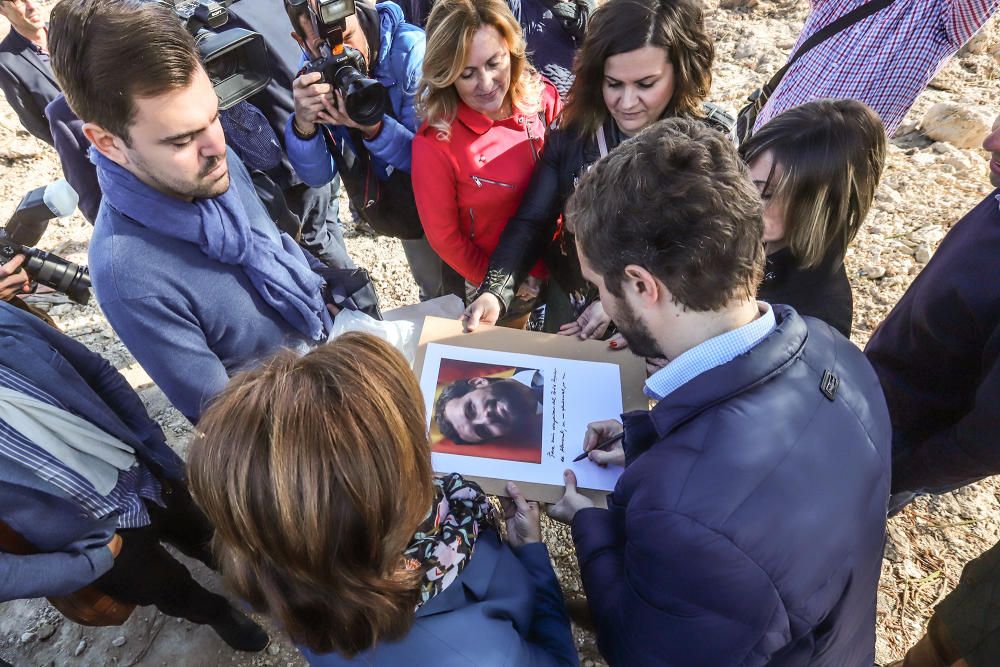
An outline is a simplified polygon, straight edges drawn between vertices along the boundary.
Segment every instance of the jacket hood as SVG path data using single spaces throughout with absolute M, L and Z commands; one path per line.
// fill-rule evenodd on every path
M 376 5 L 379 24 L 377 63 L 385 62 L 393 45 L 393 40 L 397 27 L 404 22 L 404 15 L 402 9 L 393 2 L 382 2 Z

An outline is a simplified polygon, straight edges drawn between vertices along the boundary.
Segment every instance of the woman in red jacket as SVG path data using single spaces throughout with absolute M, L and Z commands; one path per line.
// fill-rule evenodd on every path
M 412 153 L 412 178 L 416 202 L 428 241 L 441 258 L 475 288 L 482 282 L 492 253 L 507 222 L 517 210 L 545 140 L 545 130 L 562 108 L 556 88 L 538 74 L 527 60 L 521 28 L 503 0 L 441 0 L 435 4 L 427 23 L 427 45 L 418 97 L 423 124 L 415 136 Z M 543 270 L 540 262 L 531 274 L 538 278 Z

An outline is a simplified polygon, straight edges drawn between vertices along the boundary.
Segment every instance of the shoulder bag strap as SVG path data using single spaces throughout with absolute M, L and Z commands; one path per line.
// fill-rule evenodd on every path
M 772 77 L 767 86 L 771 93 L 775 90 L 788 70 L 804 55 L 818 45 L 836 34 L 874 14 L 892 4 L 893 0 L 871 0 L 842 16 L 811 35 L 791 57 L 787 63 Z

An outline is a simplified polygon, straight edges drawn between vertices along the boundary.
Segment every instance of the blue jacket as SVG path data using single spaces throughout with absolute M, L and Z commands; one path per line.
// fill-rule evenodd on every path
M 469 564 L 450 586 L 419 609 L 409 633 L 399 641 L 381 644 L 351 659 L 335 654 L 316 654 L 304 648 L 302 652 L 313 667 L 400 667 L 404 665 L 443 667 L 576 667 L 578 660 L 561 592 L 544 545 L 539 543 L 524 546 L 513 550 L 500 543 L 494 530 L 479 536 Z
M 788 306 L 774 306 L 778 327 L 749 352 L 694 378 L 648 411 L 625 415 L 626 466 L 606 509 L 585 509 L 576 514 L 572 528 L 584 586 L 597 629 L 599 647 L 612 667 L 674 666 L 679 667 L 778 666 L 871 667 L 874 657 L 876 594 L 881 565 L 889 481 L 890 423 L 877 377 L 859 350 L 825 323 L 798 315 Z M 828 369 L 838 381 L 823 379 Z
M 117 335 L 171 402 L 192 422 L 196 422 L 208 400 L 223 388 L 232 374 L 251 366 L 283 346 L 305 349 L 309 341 L 285 321 L 277 311 L 264 301 L 240 267 L 212 260 L 194 244 L 164 236 L 123 215 L 105 198 L 101 205 L 89 249 L 89 265 L 95 294 L 100 306 Z M 280 235 L 257 196 L 249 176 L 239 159 L 229 152 L 230 182 L 240 195 L 251 224 L 273 238 Z M 323 265 L 285 236 L 283 247 L 318 271 Z
M 411 168 L 411 145 L 418 122 L 413 100 L 421 76 L 425 47 L 424 31 L 403 21 L 403 13 L 399 6 L 391 2 L 382 2 L 377 5 L 380 27 L 379 50 L 372 76 L 386 87 L 395 118 L 386 113 L 381 131 L 372 141 L 364 140 L 364 147 L 371 155 L 385 178 L 387 168 L 399 169 L 408 173 Z M 318 132 L 308 140 L 298 139 L 292 128 L 294 113 L 286 123 L 284 135 L 288 156 L 299 177 L 310 186 L 318 187 L 329 183 L 336 174 L 336 169 L 322 133 Z M 330 126 L 337 141 L 352 141 L 343 126 Z
M 134 448 L 139 459 L 158 477 L 174 480 L 183 480 L 183 463 L 166 444 L 161 429 L 148 415 L 139 398 L 118 371 L 104 359 L 37 318 L 6 303 L 0 301 L 0 363 L 20 373 L 72 411 Z M 117 527 L 116 516 L 97 521 L 64 492 L 13 461 L 0 458 L 0 518 L 42 552 L 36 555 L 16 556 L 0 552 L 0 601 L 70 593 L 96 580 L 111 568 L 113 560 L 107 545 Z
M 1000 473 L 1000 288 L 992 278 L 1000 251 L 1000 210 L 996 190 L 952 227 L 929 262 L 872 337 L 865 352 L 882 381 L 894 429 L 893 492 L 951 489 L 979 478 Z

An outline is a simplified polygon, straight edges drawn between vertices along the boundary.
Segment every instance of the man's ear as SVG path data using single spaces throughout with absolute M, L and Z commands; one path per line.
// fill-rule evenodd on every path
M 120 138 L 101 127 L 93 123 L 84 123 L 82 130 L 84 134 L 94 147 L 104 156 L 120 165 L 124 166 L 129 163 L 128 157 L 124 150 L 125 142 Z
M 486 386 L 489 384 L 489 380 L 484 377 L 476 377 L 469 380 L 471 385 L 478 389 Z
M 659 282 L 647 269 L 638 265 L 630 264 L 625 267 L 622 285 L 625 295 L 634 305 L 646 307 L 655 306 L 664 294 L 663 287 Z

